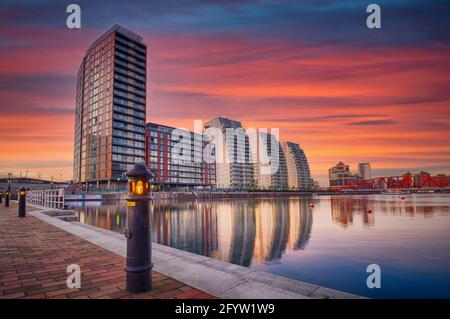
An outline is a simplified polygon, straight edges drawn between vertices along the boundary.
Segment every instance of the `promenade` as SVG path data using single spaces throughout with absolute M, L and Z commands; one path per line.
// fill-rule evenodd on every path
M 34 209 L 28 206 L 26 218 L 17 218 L 18 209 L 16 203 L 11 202 L 10 208 L 4 208 L 4 201 L 0 208 L 0 299 L 17 298 L 52 298 L 61 299 L 74 298 L 78 299 L 95 298 L 108 299 L 112 298 L 125 299 L 159 299 L 214 298 L 213 296 L 153 270 L 153 289 L 149 292 L 141 294 L 130 294 L 125 289 L 124 258 L 56 227 L 30 215 Z M 66 283 L 67 276 L 66 271 L 69 264 L 78 264 L 81 269 L 81 289 L 68 289 Z
M 81 223 L 75 220 L 67 221 L 73 211 L 48 208 L 28 204 L 27 217 L 23 218 L 18 217 L 17 203 L 11 202 L 11 208 L 0 207 L 0 298 L 114 298 L 163 299 L 167 298 L 184 299 L 207 299 L 211 298 L 236 299 L 295 299 L 362 298 L 359 296 L 305 282 L 290 279 L 254 269 L 236 265 L 154 243 L 152 248 L 153 274 L 153 289 L 149 292 L 141 294 L 129 294 L 125 288 L 124 258 L 126 254 L 126 238 L 121 234 Z M 66 268 L 73 263 L 81 267 L 81 289 L 69 289 L 66 284 L 67 277 Z

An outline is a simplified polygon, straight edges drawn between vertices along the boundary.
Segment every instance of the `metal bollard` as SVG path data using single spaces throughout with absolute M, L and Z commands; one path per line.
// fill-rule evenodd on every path
M 127 213 L 127 227 L 125 231 L 125 236 L 127 240 L 127 247 L 125 271 L 126 271 L 126 287 L 129 292 L 134 293 L 146 292 L 152 288 L 152 281 L 151 270 L 153 267 L 151 260 L 151 239 L 150 226 L 151 218 L 149 210 L 150 190 L 150 180 L 153 175 L 144 164 L 139 163 L 126 173 L 128 180 Z
M 6 191 L 5 196 L 5 207 L 9 207 L 10 205 L 9 206 L 10 195 L 9 191 Z
M 18 217 L 26 217 L 26 189 L 22 187 L 19 192 L 18 207 Z

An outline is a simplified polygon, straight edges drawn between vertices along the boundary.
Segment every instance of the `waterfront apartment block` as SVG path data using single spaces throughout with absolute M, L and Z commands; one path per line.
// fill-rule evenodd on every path
M 354 178 L 355 177 L 351 174 L 349 165 L 346 165 L 342 162 L 340 162 L 333 167 L 329 169 L 329 179 L 330 187 L 333 188 L 341 188 L 344 186 L 349 185 L 350 181 L 350 180 Z
M 310 169 L 308 161 L 304 151 L 298 144 L 291 142 L 283 142 L 282 147 L 287 166 L 288 186 L 291 189 L 309 189 L 313 186 L 312 181 Z
M 220 188 L 247 188 L 255 186 L 253 165 L 253 161 L 250 149 L 249 138 L 240 122 L 225 118 L 219 117 L 205 123 L 205 135 L 210 136 L 211 132 L 217 131 L 221 132 L 220 136 L 216 136 L 212 133 L 216 138 L 214 143 L 217 156 L 216 167 L 216 186 Z
M 137 162 L 145 162 L 145 145 L 146 91 L 146 46 L 140 36 L 120 26 L 115 25 L 92 44 L 87 51 L 81 63 L 77 77 L 75 124 L 73 181 L 79 183 L 95 181 L 100 182 L 107 182 L 109 188 L 111 181 L 125 180 L 123 174 Z
M 288 189 L 288 174 L 285 156 L 281 145 L 275 135 L 264 132 L 259 132 L 257 135 L 257 139 L 251 147 L 255 165 L 254 169 L 256 186 L 261 189 Z
M 151 169 L 155 175 L 153 183 L 160 189 L 168 189 L 188 187 L 209 187 L 215 184 L 216 180 L 216 171 L 214 158 L 208 158 L 204 149 L 208 144 L 203 135 L 176 128 L 154 123 L 146 123 L 145 155 L 147 167 Z
M 371 168 L 370 163 L 359 163 L 358 166 L 358 175 L 363 179 L 367 180 L 372 178 Z

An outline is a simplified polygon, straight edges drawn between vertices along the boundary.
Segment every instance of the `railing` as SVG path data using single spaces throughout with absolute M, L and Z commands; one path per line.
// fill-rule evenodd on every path
M 51 190 L 35 190 L 27 192 L 27 202 L 33 204 L 53 208 L 64 208 L 64 189 L 55 189 Z

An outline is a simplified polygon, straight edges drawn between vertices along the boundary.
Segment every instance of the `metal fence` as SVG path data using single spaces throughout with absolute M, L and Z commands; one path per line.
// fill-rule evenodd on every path
M 35 190 L 27 192 L 27 202 L 29 203 L 47 207 L 56 208 L 64 208 L 64 189 L 54 189 L 52 190 Z

